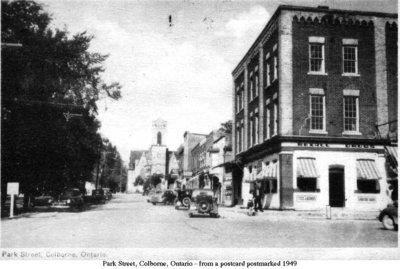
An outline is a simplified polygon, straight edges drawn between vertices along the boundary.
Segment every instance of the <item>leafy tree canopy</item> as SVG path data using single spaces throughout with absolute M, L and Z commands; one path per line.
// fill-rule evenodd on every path
M 121 86 L 117 83 L 106 84 L 100 77 L 104 71 L 103 64 L 108 56 L 88 51 L 93 36 L 83 32 L 70 36 L 66 30 L 50 29 L 51 18 L 41 5 L 32 1 L 2 1 L 1 35 L 2 47 L 1 75 L 2 129 L 1 135 L 2 153 L 2 192 L 6 191 L 5 184 L 10 181 L 20 182 L 23 193 L 28 194 L 47 192 L 59 193 L 64 187 L 78 187 L 93 177 L 92 173 L 100 154 L 99 146 L 103 142 L 98 132 L 101 123 L 96 119 L 97 111 L 96 103 L 101 97 L 119 99 Z M 9 45 L 10 43 L 23 45 L 19 47 Z

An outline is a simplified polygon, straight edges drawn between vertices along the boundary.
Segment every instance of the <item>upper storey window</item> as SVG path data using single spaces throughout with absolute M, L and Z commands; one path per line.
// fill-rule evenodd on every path
M 273 71 L 273 80 L 274 82 L 277 78 L 278 80 L 278 60 L 277 49 L 277 45 L 276 43 L 273 47 L 273 54 L 274 52 L 273 62 L 274 66 Z
M 258 66 L 255 67 L 254 78 L 254 82 L 255 86 L 254 88 L 255 92 L 254 93 L 254 97 L 257 97 L 259 94 L 259 75 Z
M 354 39 L 343 39 L 342 53 L 343 61 L 342 59 L 343 67 L 343 75 L 358 75 L 358 40 Z
M 323 37 L 309 37 L 309 74 L 325 74 L 325 47 L 324 49 L 325 38 Z
M 311 120 L 310 127 L 310 133 L 326 133 L 325 130 L 326 129 L 325 125 L 325 100 L 324 89 L 312 88 L 310 90 L 310 116 Z
M 267 87 L 270 86 L 271 82 L 271 77 L 270 62 L 269 64 L 270 60 L 270 53 L 267 53 L 266 58 L 266 85 Z
M 240 112 L 244 107 L 244 86 L 243 82 L 240 84 L 241 85 L 236 87 L 236 113 Z
M 250 72 L 249 83 L 249 87 L 250 101 L 252 101 L 254 97 L 254 83 L 253 72 Z
M 343 102 L 343 116 L 344 130 L 343 134 L 360 135 L 359 128 L 359 90 L 344 89 L 343 92 L 344 97 Z

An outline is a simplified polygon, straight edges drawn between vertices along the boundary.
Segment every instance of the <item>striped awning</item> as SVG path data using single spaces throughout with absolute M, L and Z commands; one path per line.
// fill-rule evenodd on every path
M 357 179 L 374 180 L 381 179 L 381 177 L 377 168 L 374 160 L 368 159 L 358 159 L 357 162 Z
M 315 158 L 298 158 L 297 161 L 297 177 L 308 178 L 315 178 L 319 177 L 316 167 L 316 162 Z
M 393 174 L 393 172 L 396 177 L 398 173 L 398 151 L 396 146 L 386 146 L 385 148 L 385 152 L 387 163 L 388 163 L 392 173 L 390 174 Z
M 268 179 L 277 179 L 278 163 L 279 162 L 273 162 L 263 167 L 263 169 L 257 174 L 256 178 L 257 180 Z

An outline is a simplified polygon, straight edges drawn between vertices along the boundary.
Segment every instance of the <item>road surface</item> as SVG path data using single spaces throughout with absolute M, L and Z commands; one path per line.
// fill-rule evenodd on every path
M 241 212 L 235 212 L 230 209 L 220 208 L 221 218 L 189 218 L 187 210 L 175 210 L 173 206 L 155 205 L 146 202 L 145 197 L 138 194 L 120 194 L 105 205 L 98 205 L 82 212 L 58 212 L 30 213 L 14 219 L 1 219 L 1 248 L 8 248 L 119 248 L 211 248 L 280 248 L 287 247 L 292 248 L 305 247 L 309 248 L 346 247 L 380 248 L 397 247 L 397 232 L 383 230 L 380 221 L 308 219 L 300 217 L 293 217 L 260 215 L 255 217 L 250 217 Z

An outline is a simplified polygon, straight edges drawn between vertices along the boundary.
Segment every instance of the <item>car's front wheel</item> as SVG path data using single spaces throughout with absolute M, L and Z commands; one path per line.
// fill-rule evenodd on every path
M 199 212 L 204 213 L 206 213 L 210 211 L 211 207 L 210 203 L 209 203 L 206 201 L 200 201 L 198 205 L 198 208 Z
M 183 197 L 182 204 L 183 206 L 188 207 L 189 207 L 191 201 L 189 197 L 185 197 L 184 199 Z
M 388 230 L 391 230 L 395 228 L 395 225 L 393 219 L 388 215 L 384 215 L 382 219 L 382 223 L 384 228 Z

